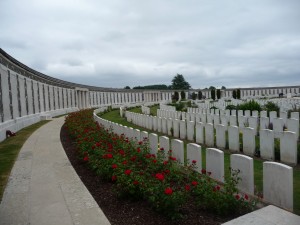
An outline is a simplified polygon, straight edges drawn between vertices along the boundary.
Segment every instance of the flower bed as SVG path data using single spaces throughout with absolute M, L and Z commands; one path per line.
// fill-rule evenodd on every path
M 247 195 L 237 194 L 236 186 L 238 179 L 236 173 L 222 186 L 208 176 L 211 174 L 203 169 L 201 174 L 194 171 L 196 162 L 192 160 L 192 166 L 186 167 L 179 165 L 170 150 L 159 149 L 157 156 L 150 154 L 148 141 L 146 140 L 140 142 L 129 140 L 123 135 L 119 136 L 101 126 L 93 121 L 92 110 L 84 110 L 69 115 L 66 119 L 66 126 L 69 132 L 76 141 L 79 152 L 79 157 L 100 176 L 110 182 L 114 182 L 114 191 L 120 197 L 146 201 L 154 209 L 174 219 L 182 216 L 181 207 L 188 201 L 194 201 L 198 207 L 221 215 L 226 215 L 235 212 L 248 210 L 253 206 L 253 202 L 249 200 Z M 168 151 L 169 155 L 168 159 L 164 158 L 164 151 Z

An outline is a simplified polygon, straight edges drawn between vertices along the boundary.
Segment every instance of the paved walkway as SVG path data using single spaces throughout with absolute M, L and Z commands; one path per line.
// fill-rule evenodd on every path
M 14 166 L 0 206 L 0 225 L 70 225 L 79 224 L 90 225 L 99 224 L 103 225 L 110 224 L 105 216 L 77 175 L 70 163 L 62 147 L 60 140 L 60 129 L 64 122 L 64 117 L 54 120 L 41 127 L 31 135 L 22 148 Z
M 281 209 L 272 205 L 263 208 L 235 219 L 223 224 L 224 225 L 300 225 L 300 217 L 287 211 Z
M 58 118 L 41 127 L 31 135 L 22 148 L 13 169 L 0 206 L 0 225 L 87 225 L 109 225 L 109 222 L 101 210 L 79 178 L 70 163 L 62 147 L 60 140 L 60 129 L 64 122 L 64 118 Z M 255 224 L 258 225 L 300 225 L 300 217 L 298 216 L 273 206 L 269 206 L 225 223 L 227 225 Z

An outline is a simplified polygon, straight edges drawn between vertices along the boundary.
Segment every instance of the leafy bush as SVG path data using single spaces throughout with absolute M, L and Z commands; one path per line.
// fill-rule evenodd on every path
M 231 110 L 236 110 L 238 108 L 234 105 L 228 105 L 227 104 L 226 109 Z
M 280 109 L 277 104 L 274 103 L 269 101 L 270 102 L 268 102 L 263 106 L 263 110 L 264 110 L 268 112 L 268 116 L 269 116 L 269 112 L 274 111 L 278 112 L 277 113 L 277 116 L 279 116 L 279 113 Z
M 179 94 L 176 90 L 174 93 L 174 95 L 172 95 L 172 100 L 176 102 L 179 100 Z
M 214 101 L 216 98 L 216 93 L 215 89 L 211 89 L 211 97 Z
M 186 99 L 186 95 L 184 91 L 181 91 L 180 95 L 181 93 L 181 99 L 184 100 Z
M 240 91 L 241 93 L 240 89 L 237 89 L 236 94 L 236 98 L 239 99 L 241 98 Z
M 220 99 L 221 97 L 221 93 L 220 89 L 217 89 L 217 94 L 216 92 L 217 96 L 217 99 Z
M 243 110 L 243 111 L 247 110 L 256 111 L 254 110 L 261 111 L 261 106 L 256 101 L 252 100 L 251 101 L 243 103 L 237 106 L 237 110 Z
M 237 90 L 233 90 L 232 95 L 232 96 L 235 100 L 237 98 L 236 91 Z

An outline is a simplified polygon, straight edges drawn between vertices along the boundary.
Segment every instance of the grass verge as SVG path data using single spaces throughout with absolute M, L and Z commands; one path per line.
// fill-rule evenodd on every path
M 0 143 L 0 202 L 2 199 L 3 193 L 5 188 L 12 168 L 18 155 L 20 150 L 25 142 L 32 133 L 40 127 L 48 122 L 50 122 L 46 120 L 42 121 L 27 127 L 17 132 L 17 136 L 7 138 L 7 139 Z

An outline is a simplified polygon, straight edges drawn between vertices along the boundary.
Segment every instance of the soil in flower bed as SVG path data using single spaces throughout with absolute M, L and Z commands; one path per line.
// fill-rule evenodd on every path
M 67 130 L 63 127 L 61 130 L 60 136 L 62 144 L 69 159 L 76 172 L 108 219 L 112 225 L 122 225 L 126 224 L 135 225 L 158 225 L 162 224 L 166 225 L 177 224 L 175 225 L 194 224 L 201 224 L 210 225 L 221 224 L 239 216 L 234 213 L 234 211 L 230 217 L 220 217 L 206 211 L 196 208 L 192 201 L 184 206 L 183 211 L 184 217 L 179 220 L 173 221 L 166 217 L 152 210 L 146 202 L 140 201 L 131 201 L 123 199 L 119 199 L 113 191 L 113 183 L 103 180 L 90 169 L 83 160 L 78 158 L 76 146 L 74 140 L 70 139 Z

